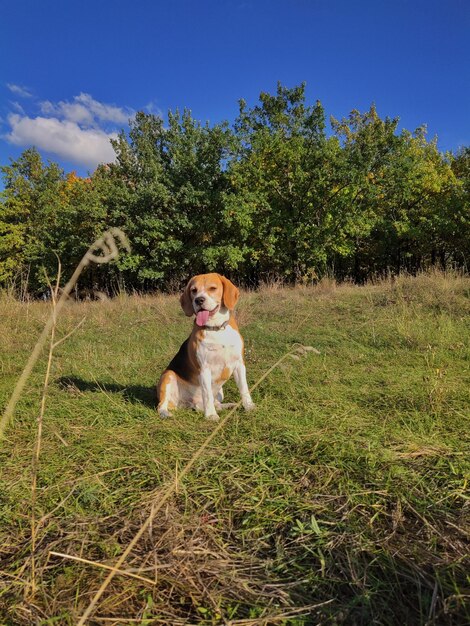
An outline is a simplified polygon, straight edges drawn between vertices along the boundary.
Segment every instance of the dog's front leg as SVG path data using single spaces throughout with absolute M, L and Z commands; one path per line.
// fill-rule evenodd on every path
M 249 411 L 254 409 L 255 405 L 252 400 L 249 390 L 246 378 L 246 368 L 244 363 L 241 359 L 234 369 L 233 373 L 235 381 L 241 395 L 242 401 L 243 406 L 245 410 Z
M 201 371 L 199 376 L 202 393 L 203 406 L 205 418 L 211 420 L 218 420 L 219 418 L 215 408 L 214 402 L 214 398 L 212 388 L 212 379 L 211 370 L 208 368 L 203 368 Z

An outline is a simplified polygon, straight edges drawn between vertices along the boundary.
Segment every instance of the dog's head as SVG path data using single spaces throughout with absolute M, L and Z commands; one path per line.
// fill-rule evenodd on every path
M 180 300 L 183 311 L 188 316 L 196 315 L 196 323 L 200 326 L 205 326 L 209 320 L 215 318 L 219 314 L 225 314 L 234 308 L 239 296 L 239 291 L 235 285 L 228 279 L 216 273 L 210 273 L 192 277 L 183 291 Z

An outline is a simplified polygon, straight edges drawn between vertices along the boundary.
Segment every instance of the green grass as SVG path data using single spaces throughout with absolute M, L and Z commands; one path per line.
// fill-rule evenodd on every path
M 296 341 L 318 350 L 281 364 L 254 392 L 255 413 L 236 413 L 153 523 L 122 568 L 158 582 L 155 586 L 118 574 L 108 587 L 90 624 L 220 624 L 245 620 L 244 624 L 470 624 L 469 533 L 470 278 L 435 273 L 359 287 L 324 282 L 314 288 L 266 288 L 257 293 L 243 293 L 237 312 L 247 348 L 248 379 L 251 385 Z M 113 565 L 146 518 L 153 503 L 215 427 L 196 412 L 180 411 L 164 422 L 154 410 L 154 384 L 191 327 L 174 296 L 121 297 L 105 303 L 70 303 L 60 317 L 58 335 L 65 335 L 86 315 L 85 324 L 55 351 L 47 402 L 38 483 L 36 518 L 42 520 L 37 531 L 37 592 L 31 593 L 31 463 L 47 355 L 35 369 L 0 448 L 0 624 L 75 624 L 105 577 L 104 569 L 48 554 L 53 551 Z M 6 297 L 0 300 L 0 402 L 5 404 L 48 314 L 47 303 L 20 304 Z M 239 399 L 232 381 L 226 387 L 228 401 Z M 329 603 L 296 614 L 293 608 L 324 603 Z

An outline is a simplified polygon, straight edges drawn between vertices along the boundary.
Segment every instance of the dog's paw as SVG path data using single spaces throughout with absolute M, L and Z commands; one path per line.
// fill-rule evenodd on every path
M 220 418 L 218 414 L 217 413 L 213 413 L 215 414 L 205 415 L 205 419 L 212 421 L 218 421 Z
M 158 412 L 159 416 L 164 419 L 172 417 L 171 416 L 171 414 L 168 410 L 164 409 L 159 409 Z
M 249 412 L 254 410 L 256 409 L 256 405 L 252 402 L 248 402 L 243 404 L 245 410 Z

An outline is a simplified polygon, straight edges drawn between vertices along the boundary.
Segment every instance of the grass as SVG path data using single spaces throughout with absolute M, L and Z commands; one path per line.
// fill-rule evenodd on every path
M 153 522 L 121 569 L 147 580 L 116 574 L 100 601 L 89 624 L 402 624 L 470 624 L 469 535 L 469 498 L 470 278 L 436 273 L 357 287 L 325 281 L 315 287 L 289 289 L 273 286 L 242 296 L 237 312 L 247 348 L 248 379 L 251 385 L 296 342 L 317 348 L 298 359 L 285 360 L 255 391 L 256 412 L 236 412 Z M 34 371 L 0 449 L 0 625 L 75 625 L 109 571 L 100 565 L 112 567 L 148 516 L 152 506 L 215 427 L 199 414 L 183 410 L 164 422 L 154 410 L 154 384 L 191 326 L 173 296 L 133 297 L 97 303 L 70 303 L 61 314 L 55 340 L 69 333 L 85 315 L 83 326 L 55 349 L 43 426 L 36 492 L 35 591 L 31 584 L 31 498 L 32 462 L 47 354 Z M 46 303 L 21 304 L 7 297 L 0 300 L 0 401 L 4 406 L 50 311 Z M 227 400 L 239 399 L 232 381 L 228 383 Z

